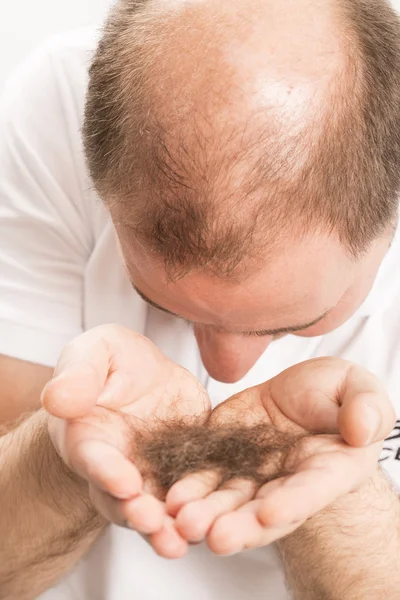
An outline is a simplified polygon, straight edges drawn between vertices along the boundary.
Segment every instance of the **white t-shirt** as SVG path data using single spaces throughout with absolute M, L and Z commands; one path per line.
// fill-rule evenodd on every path
M 396 237 L 381 267 L 371 293 L 355 315 L 345 324 L 330 334 L 313 338 L 287 336 L 273 343 L 244 378 L 235 384 L 222 384 L 208 377 L 202 364 L 192 330 L 184 322 L 147 306 L 132 288 L 119 257 L 112 223 L 100 200 L 92 189 L 84 163 L 80 134 L 88 66 L 96 41 L 96 32 L 85 30 L 66 35 L 54 40 L 29 60 L 9 83 L 0 105 L 0 353 L 45 365 L 55 365 L 60 351 L 67 341 L 82 331 L 104 323 L 117 322 L 144 334 L 156 343 L 165 354 L 194 373 L 207 388 L 214 405 L 238 391 L 266 380 L 291 365 L 309 358 L 328 355 L 341 356 L 365 366 L 384 380 L 400 415 L 400 234 Z M 185 558 L 170 562 L 157 556 L 139 535 L 111 525 L 106 533 L 63 581 L 41 596 L 41 600 L 121 600 L 125 598 L 144 600 L 223 600 L 289 600 L 282 572 L 273 546 L 224 558 L 215 557 L 204 545 L 193 547 Z M 385 446 L 382 463 L 400 486 L 400 421 L 399 427 Z

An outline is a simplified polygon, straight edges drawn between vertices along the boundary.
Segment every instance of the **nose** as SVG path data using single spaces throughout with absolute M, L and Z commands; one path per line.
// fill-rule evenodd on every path
M 209 327 L 198 325 L 194 325 L 194 331 L 203 363 L 210 376 L 219 381 L 226 383 L 233 383 L 239 380 L 248 372 L 268 346 L 273 337 L 261 337 L 241 336 L 237 334 L 226 332 L 221 332 L 213 330 Z

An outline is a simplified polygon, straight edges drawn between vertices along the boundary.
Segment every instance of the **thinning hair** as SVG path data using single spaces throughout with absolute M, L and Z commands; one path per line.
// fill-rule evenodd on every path
M 94 185 L 109 207 L 117 212 L 119 221 L 132 228 L 133 235 L 159 255 L 171 273 L 185 273 L 193 269 L 202 269 L 220 276 L 232 275 L 248 257 L 260 255 L 294 229 L 321 230 L 336 234 L 352 256 L 358 257 L 396 218 L 400 180 L 400 27 L 397 15 L 385 0 L 331 0 L 341 18 L 341 42 L 345 59 L 311 120 L 299 130 L 272 116 L 255 128 L 230 129 L 222 141 L 212 137 L 212 114 L 177 110 L 152 100 L 157 85 L 163 94 L 164 75 L 159 66 L 171 27 L 187 27 L 187 23 L 177 18 L 174 5 L 164 7 L 156 0 L 119 0 L 110 13 L 91 66 L 83 132 L 87 162 Z M 229 190 L 229 179 L 236 170 L 242 174 L 235 193 Z M 179 72 L 179 62 L 168 67 Z M 216 91 L 214 102 L 223 102 Z

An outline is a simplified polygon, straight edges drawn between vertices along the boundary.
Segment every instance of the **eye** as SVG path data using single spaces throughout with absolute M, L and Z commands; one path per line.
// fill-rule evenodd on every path
M 247 338 L 248 337 L 267 337 L 272 335 L 268 332 L 258 331 L 254 332 L 249 332 L 245 334 Z

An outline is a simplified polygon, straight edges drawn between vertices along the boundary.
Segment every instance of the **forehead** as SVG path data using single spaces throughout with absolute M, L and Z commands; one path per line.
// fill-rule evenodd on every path
M 247 278 L 236 281 L 223 280 L 198 272 L 190 273 L 180 279 L 170 282 L 160 261 L 132 238 L 132 233 L 123 228 L 117 228 L 124 261 L 132 280 L 146 296 L 168 310 L 190 320 L 236 330 L 286 327 L 290 324 L 311 321 L 337 304 L 351 283 L 354 276 L 356 265 L 337 241 L 326 236 L 318 235 L 295 241 L 289 240 L 259 262 L 259 270 Z

